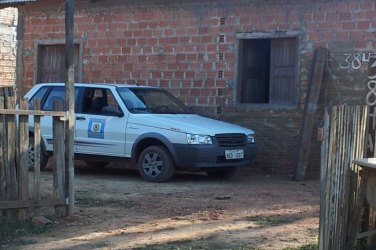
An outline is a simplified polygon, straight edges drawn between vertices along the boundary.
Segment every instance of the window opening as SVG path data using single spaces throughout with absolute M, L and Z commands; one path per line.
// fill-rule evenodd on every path
M 292 105 L 296 103 L 297 97 L 296 71 L 297 67 L 297 39 L 294 37 L 286 38 L 254 39 L 241 39 L 239 45 L 239 73 L 238 77 L 239 81 L 238 92 L 238 102 L 243 103 L 259 103 L 282 104 Z

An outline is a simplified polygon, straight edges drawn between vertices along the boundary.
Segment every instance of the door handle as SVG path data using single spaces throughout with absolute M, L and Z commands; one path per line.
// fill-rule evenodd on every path
M 87 119 L 83 116 L 78 116 L 77 115 L 76 120 L 85 120 Z

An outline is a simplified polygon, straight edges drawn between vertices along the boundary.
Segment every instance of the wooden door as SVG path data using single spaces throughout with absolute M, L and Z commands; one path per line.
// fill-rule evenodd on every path
M 62 45 L 40 45 L 39 47 L 37 79 L 37 83 L 58 82 L 65 82 L 65 45 L 61 44 Z M 79 70 L 78 66 L 79 64 L 79 45 L 75 45 L 74 50 L 75 79 L 75 82 L 77 82 Z

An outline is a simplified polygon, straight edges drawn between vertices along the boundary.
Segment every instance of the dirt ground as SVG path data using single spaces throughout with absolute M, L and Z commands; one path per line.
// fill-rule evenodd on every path
M 290 181 L 290 177 L 270 174 L 257 169 L 242 170 L 233 180 L 222 181 L 211 178 L 203 174 L 178 173 L 170 183 L 152 183 L 142 180 L 136 171 L 121 169 L 115 163 L 103 170 L 96 171 L 87 167 L 83 162 L 76 162 L 75 181 L 75 214 L 69 217 L 52 219 L 54 226 L 46 233 L 23 238 L 23 246 L 10 247 L 13 249 L 159 249 L 281 249 L 289 247 L 293 248 L 311 244 L 317 244 L 319 218 L 319 180 L 299 182 Z M 43 189 L 49 192 L 52 188 L 52 171 L 42 172 Z M 53 209 L 45 214 L 53 215 Z

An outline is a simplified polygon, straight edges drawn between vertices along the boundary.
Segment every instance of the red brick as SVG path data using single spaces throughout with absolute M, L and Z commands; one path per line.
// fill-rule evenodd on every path
M 363 39 L 366 40 L 370 40 L 370 41 L 375 39 L 375 35 L 374 32 L 370 31 L 368 32 L 363 32 Z
M 147 38 L 147 45 L 151 46 L 159 44 L 158 43 L 158 39 L 156 38 Z
M 360 29 L 370 29 L 371 27 L 371 22 L 369 21 L 358 21 L 356 24 L 357 28 Z
M 132 53 L 131 52 L 131 47 L 121 47 L 121 53 L 124 55 Z
M 191 38 L 191 42 L 195 44 L 203 42 L 202 41 L 201 36 L 192 36 Z
M 359 31 L 350 31 L 349 34 L 350 39 L 359 40 L 363 39 L 363 32 Z
M 356 29 L 356 22 L 343 22 L 343 29 L 346 30 L 352 30 Z
M 160 87 L 165 88 L 169 88 L 170 87 L 169 80 L 160 80 Z
M 147 56 L 145 55 L 139 55 L 138 58 L 138 62 L 143 64 L 144 63 L 146 62 Z M 140 50 L 141 51 L 142 51 L 141 47 Z M 133 48 L 132 49 L 133 51 Z
M 179 70 L 185 71 L 189 69 L 190 67 L 190 63 L 186 62 L 179 62 L 178 67 Z M 171 70 L 174 68 L 170 68 Z
M 175 71 L 174 74 L 175 78 L 180 78 L 181 79 L 185 78 L 185 75 L 183 71 Z
M 352 20 L 352 16 L 350 12 L 340 12 L 339 15 L 339 20 L 342 21 L 350 21 Z
M 370 10 L 366 12 L 366 15 L 365 15 L 367 19 L 371 20 L 375 20 L 376 14 L 376 10 L 374 9 L 375 10 Z

